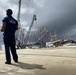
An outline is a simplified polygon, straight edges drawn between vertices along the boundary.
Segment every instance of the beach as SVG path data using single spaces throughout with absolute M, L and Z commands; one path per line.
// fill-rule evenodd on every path
M 53 47 L 49 48 L 35 49 L 18 49 L 17 51 L 19 58 L 19 62 L 17 63 L 14 62 L 12 58 L 12 55 L 11 57 L 11 61 L 12 59 L 11 63 L 13 64 L 9 65 L 5 64 L 5 54 L 4 50 L 1 50 L 0 53 L 0 75 L 76 75 L 76 46 L 67 46 L 63 47 Z

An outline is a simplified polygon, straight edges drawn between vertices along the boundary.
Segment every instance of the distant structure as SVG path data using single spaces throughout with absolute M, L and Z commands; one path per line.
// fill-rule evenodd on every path
M 36 34 L 38 38 L 37 42 L 41 40 L 42 40 L 42 38 L 46 36 L 48 34 L 48 30 L 44 27 L 43 27 L 39 30 L 40 34 L 42 31 L 46 32 L 40 35 L 40 36 L 36 33 L 34 34 Z
M 47 29 L 44 27 L 40 28 L 37 32 L 34 32 L 34 34 L 32 36 L 37 36 L 35 42 L 34 42 L 30 45 L 33 46 L 36 44 L 40 44 L 44 47 L 46 47 L 46 42 L 44 42 L 43 38 L 45 38 L 45 36 L 49 33 Z M 31 38 L 31 36 L 29 37 Z
M 32 20 L 28 30 L 24 39 L 24 43 L 22 45 L 21 43 L 21 48 L 25 48 L 30 37 L 31 30 L 34 24 L 34 21 L 37 20 L 35 13 L 32 18 Z
M 21 29 L 20 19 L 21 7 L 21 0 L 19 0 L 18 12 L 17 18 L 18 22 L 18 23 Z
M 19 0 L 18 7 L 18 13 L 17 17 L 18 25 L 19 28 L 16 32 L 15 36 L 17 43 L 17 48 L 21 47 L 20 46 L 20 33 L 22 28 L 21 25 L 20 18 L 21 6 L 21 0 Z
M 52 42 L 58 40 L 58 37 L 56 33 L 52 35 L 50 33 L 50 41 Z
M 26 30 L 22 28 L 20 20 L 20 16 L 21 8 L 21 1 L 23 0 L 19 0 L 18 11 L 17 19 L 18 21 L 19 28 L 16 32 L 16 39 L 18 43 L 17 46 L 17 48 L 26 48 L 27 41 L 29 40 L 30 35 L 32 26 L 34 25 L 34 21 L 36 20 L 36 15 L 34 13 L 32 20 L 32 21 L 27 32 L 26 31 Z M 25 34 L 26 32 L 26 36 Z
M 60 40 L 58 40 L 58 37 L 57 35 L 56 32 L 54 34 L 50 34 L 50 41 L 49 42 L 46 42 L 46 47 L 54 47 L 57 46 L 58 43 Z M 56 43 L 56 44 L 55 43 Z M 55 44 L 55 45 L 54 44 Z
M 24 43 L 25 35 L 26 30 L 23 28 L 20 33 L 20 40 L 21 38 L 20 42 L 23 44 Z

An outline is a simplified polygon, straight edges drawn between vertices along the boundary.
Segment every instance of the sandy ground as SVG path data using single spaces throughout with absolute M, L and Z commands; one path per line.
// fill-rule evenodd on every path
M 10 65 L 5 64 L 5 56 L 4 52 L 5 53 L 4 51 L 0 51 L 0 75 L 76 75 L 76 48 L 75 46 L 73 47 L 62 47 L 52 48 L 36 49 L 27 49 L 17 50 L 17 51 L 19 58 L 19 63 L 15 63 L 13 60 L 12 58 L 12 64 Z

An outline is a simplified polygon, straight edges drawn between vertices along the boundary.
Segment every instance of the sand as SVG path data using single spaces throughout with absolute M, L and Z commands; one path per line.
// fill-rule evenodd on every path
M 19 63 L 15 63 L 12 58 L 12 55 L 11 57 L 12 61 L 10 62 L 13 64 L 9 65 L 5 64 L 5 56 L 4 52 L 5 53 L 4 51 L 0 51 L 0 75 L 76 75 L 76 46 L 70 46 L 66 47 L 62 47 L 52 48 L 36 49 L 21 49 L 17 50 L 17 51 L 19 58 Z

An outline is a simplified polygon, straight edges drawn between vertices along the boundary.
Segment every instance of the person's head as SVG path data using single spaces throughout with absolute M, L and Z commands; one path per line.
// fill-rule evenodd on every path
M 14 13 L 13 12 L 11 9 L 7 9 L 6 11 L 6 15 L 9 16 L 10 16 Z

